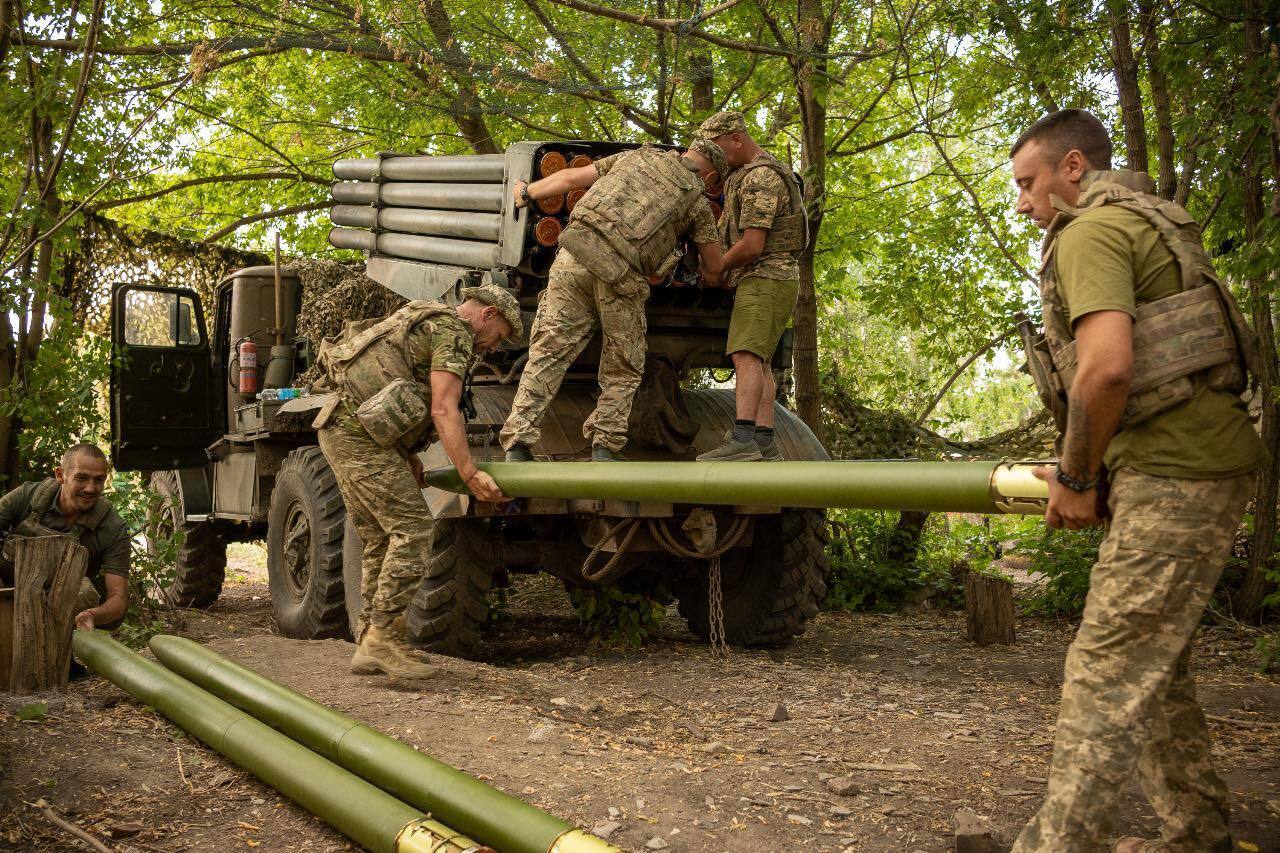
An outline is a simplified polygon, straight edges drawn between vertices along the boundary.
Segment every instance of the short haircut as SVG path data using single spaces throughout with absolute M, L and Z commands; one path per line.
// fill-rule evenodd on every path
M 105 463 L 108 467 L 112 464 L 104 452 L 97 445 L 90 443 L 79 443 L 67 449 L 63 454 L 60 461 L 60 467 L 65 469 L 73 466 L 79 456 L 85 456 L 91 459 Z
M 1016 141 L 1009 152 L 1010 159 L 1024 146 L 1031 141 L 1040 141 L 1048 158 L 1056 163 L 1071 150 L 1079 150 L 1094 170 L 1111 170 L 1112 146 L 1109 134 L 1100 120 L 1088 111 L 1080 109 L 1065 109 L 1044 116 L 1029 127 Z

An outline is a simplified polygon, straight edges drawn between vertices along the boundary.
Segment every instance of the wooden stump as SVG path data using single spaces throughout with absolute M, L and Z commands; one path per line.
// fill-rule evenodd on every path
M 1015 640 L 1015 626 L 1012 584 L 1007 580 L 977 573 L 971 571 L 965 579 L 965 597 L 968 639 L 980 645 L 999 644 L 1012 644 Z
M 73 610 L 87 566 L 88 551 L 65 535 L 15 538 L 15 577 L 12 668 L 9 689 L 18 694 L 66 688 L 74 614 Z

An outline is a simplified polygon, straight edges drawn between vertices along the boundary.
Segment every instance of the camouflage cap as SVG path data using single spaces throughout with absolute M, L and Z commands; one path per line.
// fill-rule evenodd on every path
M 707 159 L 718 173 L 721 180 L 729 175 L 729 166 L 724 151 L 717 144 L 706 139 L 694 139 L 689 146 L 689 150 L 696 152 Z
M 494 284 L 488 284 L 478 287 L 464 288 L 461 295 L 464 301 L 474 299 L 496 308 L 501 316 L 510 324 L 512 332 L 508 339 L 514 342 L 523 338 L 523 327 L 520 308 L 518 302 L 510 292 Z
M 704 120 L 695 133 L 696 138 L 709 140 L 725 134 L 738 133 L 746 134 L 748 132 L 743 115 L 739 112 L 733 111 L 723 111 L 716 113 Z

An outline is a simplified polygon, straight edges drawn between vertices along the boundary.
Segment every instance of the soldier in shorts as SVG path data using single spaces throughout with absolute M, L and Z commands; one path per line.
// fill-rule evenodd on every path
M 748 133 L 741 113 L 720 111 L 703 122 L 698 131 L 699 138 L 711 140 L 722 149 L 732 171 L 725 185 L 725 204 L 719 227 L 723 238 L 726 285 L 736 289 L 726 348 L 735 368 L 735 423 L 722 446 L 698 456 L 698 461 L 772 461 L 784 458 L 774 436 L 776 387 L 769 364 L 795 307 L 799 286 L 798 256 L 807 241 L 807 227 L 800 189 L 791 170 L 759 146 Z
M 336 392 L 314 420 L 319 446 L 331 467 L 362 544 L 363 600 L 351 669 L 358 674 L 382 673 L 415 680 L 432 676 L 435 669 L 415 660 L 402 648 L 403 614 L 421 581 L 432 544 L 433 519 L 420 490 L 426 486 L 417 450 L 436 437 L 477 500 L 495 502 L 507 500 L 490 476 L 478 470 L 471 457 L 459 406 L 465 374 L 473 352 L 489 352 L 505 339 L 520 337 L 523 328 L 516 298 L 494 284 L 462 290 L 463 303 L 454 308 L 439 302 L 413 301 L 380 321 L 349 324 L 340 337 L 323 343 L 317 360 L 325 375 L 317 390 Z
M 719 182 L 726 170 L 723 154 L 717 146 L 701 140 L 682 155 L 647 145 L 597 160 L 590 165 L 565 169 L 528 185 L 518 181 L 514 189 L 517 207 L 576 189 L 589 189 L 572 211 L 533 322 L 527 363 L 522 372 L 512 409 L 499 437 L 508 461 L 532 461 L 531 447 L 540 439 L 539 424 L 569 368 L 598 328 L 603 332 L 598 377 L 601 390 L 595 409 L 583 425 L 584 435 L 591 441 L 593 461 L 614 461 L 626 443 L 631 404 L 643 374 L 646 346 L 645 304 L 649 291 L 649 279 L 669 260 L 675 260 L 680 236 L 689 235 L 698 246 L 703 281 L 713 286 L 719 283 L 721 253 L 713 216 L 703 191 Z
M 1162 839 L 1125 838 L 1114 848 L 1121 851 L 1230 851 L 1227 789 L 1212 767 L 1209 737 L 1188 666 L 1192 638 L 1228 556 L 1264 452 L 1240 396 L 1257 354 L 1256 341 L 1203 249 L 1199 226 L 1183 208 L 1157 196 L 1147 174 L 1110 170 L 1111 140 L 1099 120 L 1083 110 L 1063 110 L 1040 119 L 1017 140 L 1010 153 L 1018 195 L 1017 209 L 1045 230 L 1041 284 L 1045 326 L 1043 340 L 1030 339 L 1029 365 L 1042 399 L 1053 413 L 1061 434 L 1058 466 L 1036 471 L 1049 485 L 1048 525 L 1075 530 L 1108 522 L 1078 632 L 1069 650 L 1046 800 L 1015 842 L 1014 853 L 1090 853 L 1107 850 L 1117 800 L 1134 771 L 1163 826 Z M 1110 480 L 1110 495 L 1099 494 L 1105 471 Z

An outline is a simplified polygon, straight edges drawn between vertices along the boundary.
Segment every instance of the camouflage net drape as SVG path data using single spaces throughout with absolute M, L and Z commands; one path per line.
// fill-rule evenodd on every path
M 221 278 L 236 268 L 269 263 L 265 255 L 224 246 L 186 240 L 169 234 L 123 225 L 100 215 L 89 214 L 79 230 L 77 251 L 63 268 L 62 296 L 68 300 L 73 319 L 87 330 L 108 335 L 110 295 L 118 285 L 132 283 L 190 287 L 200 294 L 209 322 L 214 289 Z

